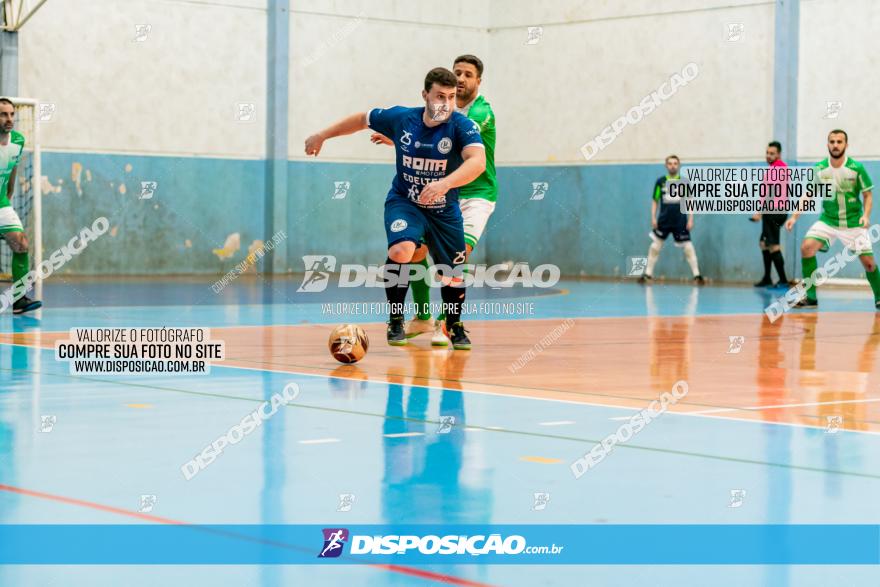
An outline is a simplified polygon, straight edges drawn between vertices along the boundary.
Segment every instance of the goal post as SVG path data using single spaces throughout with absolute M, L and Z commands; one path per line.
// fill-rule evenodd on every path
M 14 129 L 25 136 L 25 147 L 16 169 L 16 183 L 11 201 L 12 206 L 20 218 L 29 242 L 30 266 L 31 271 L 43 261 L 41 181 L 42 175 L 40 137 L 39 131 L 40 105 L 38 100 L 30 98 L 8 97 L 14 103 L 16 112 Z M 11 280 L 11 268 L 12 252 L 5 240 L 0 241 L 0 279 Z M 40 294 L 40 282 L 37 278 L 37 293 Z

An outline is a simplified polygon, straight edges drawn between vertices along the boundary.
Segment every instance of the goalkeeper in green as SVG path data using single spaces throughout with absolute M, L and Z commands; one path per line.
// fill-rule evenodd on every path
M 489 219 L 494 211 L 498 192 L 494 155 L 496 140 L 495 117 L 489 102 L 478 92 L 484 68 L 482 61 L 474 55 L 462 55 L 454 60 L 453 71 L 457 78 L 456 99 L 456 110 L 471 119 L 478 128 L 485 148 L 486 170 L 472 182 L 459 188 L 459 202 L 464 224 L 464 237 L 467 256 L 473 251 L 482 235 Z M 448 346 L 449 341 L 443 330 L 445 322 L 442 314 L 434 321 L 430 312 L 430 287 L 426 279 L 410 282 L 418 314 L 406 326 L 406 336 L 410 338 L 422 333 L 433 332 L 432 346 Z M 423 244 L 416 252 L 411 262 L 421 264 L 427 269 L 427 247 Z M 391 140 L 378 133 L 371 135 L 372 143 L 393 145 Z
M 11 271 L 13 284 L 12 291 L 14 300 L 13 307 L 13 314 L 20 314 L 40 308 L 42 303 L 26 297 L 27 291 L 21 291 L 26 287 L 24 279 L 29 270 L 28 241 L 23 231 L 22 223 L 10 202 L 15 188 L 16 167 L 19 162 L 24 148 L 25 140 L 23 135 L 13 129 L 15 118 L 15 105 L 8 98 L 0 98 L 0 234 L 7 242 L 12 252 L 12 264 Z

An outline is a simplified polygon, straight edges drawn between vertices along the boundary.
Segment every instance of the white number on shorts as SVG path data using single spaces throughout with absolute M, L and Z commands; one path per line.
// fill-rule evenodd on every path
M 453 261 L 454 264 L 461 264 L 465 262 L 466 256 L 466 249 L 465 251 L 461 251 L 456 253 L 454 258 Z

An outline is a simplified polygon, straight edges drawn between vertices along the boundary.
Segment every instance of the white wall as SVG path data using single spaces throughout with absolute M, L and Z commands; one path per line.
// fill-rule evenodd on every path
M 699 64 L 701 75 L 639 124 L 628 128 L 590 163 L 657 161 L 674 150 L 687 160 L 735 161 L 757 159 L 772 133 L 774 3 L 743 0 L 598 0 L 536 3 L 531 0 L 457 0 L 440 4 L 402 0 L 307 0 L 292 3 L 290 42 L 290 158 L 302 159 L 302 142 L 309 133 L 352 111 L 396 104 L 418 104 L 423 73 L 469 51 L 486 62 L 483 90 L 498 114 L 499 164 L 584 163 L 579 148 L 689 61 Z M 45 4 L 20 33 L 20 94 L 56 104 L 54 120 L 43 126 L 44 147 L 57 150 L 261 158 L 265 152 L 266 64 L 266 0 L 53 0 Z M 801 2 L 801 48 L 799 71 L 799 159 L 823 158 L 826 132 L 837 125 L 851 131 L 851 152 L 861 158 L 880 158 L 880 119 L 870 116 L 880 88 L 871 82 L 880 54 L 880 15 L 872 0 L 814 0 Z M 322 160 L 390 161 L 392 154 L 357 136 L 327 144 Z M 256 122 L 236 121 L 238 103 L 255 103 Z M 525 45 L 528 26 L 544 26 L 540 43 Z M 736 43 L 726 40 L 730 23 L 744 24 L 743 38 Z M 134 42 L 136 23 L 153 26 L 145 42 Z M 827 101 L 843 102 L 837 119 L 825 118 Z
M 627 127 L 612 144 L 592 159 L 591 163 L 659 161 L 672 151 L 689 160 L 733 161 L 759 158 L 772 133 L 774 4 L 726 7 L 747 2 L 679 0 L 625 2 L 591 0 L 576 6 L 568 3 L 536 3 L 523 0 L 494 2 L 487 66 L 493 69 L 491 101 L 498 117 L 498 162 L 502 164 L 533 163 L 584 163 L 579 148 L 689 62 L 696 62 L 701 74 L 637 125 Z M 727 41 L 728 23 L 743 23 L 743 38 L 736 43 Z M 525 44 L 528 26 L 543 26 L 543 37 L 536 45 Z
M 870 0 L 815 0 L 801 3 L 798 123 L 798 157 L 804 160 L 817 160 L 827 157 L 827 132 L 836 128 L 843 128 L 849 135 L 849 152 L 855 159 L 880 158 L 880 117 L 876 116 L 877 105 L 880 100 L 880 86 L 876 81 L 877 72 L 880 67 L 880 40 L 877 33 L 880 25 L 877 2 Z M 827 101 L 842 102 L 837 118 L 828 118 Z
M 57 105 L 52 122 L 42 125 L 44 149 L 261 158 L 265 152 L 266 19 L 265 0 L 207 0 L 203 2 L 128 0 L 53 0 L 45 4 L 20 32 L 20 94 Z M 256 123 L 237 122 L 237 103 L 256 103 Z M 135 42 L 135 24 L 150 24 L 152 28 L 144 42 Z
M 488 50 L 488 38 L 485 27 L 488 3 L 458 1 L 442 3 L 391 1 L 376 2 L 348 0 L 335 2 L 307 2 L 292 12 L 290 44 L 291 63 L 289 125 L 289 154 L 292 159 L 304 159 L 303 144 L 306 137 L 346 115 L 371 108 L 398 105 L 417 106 L 423 103 L 420 95 L 425 74 L 435 66 L 451 68 L 453 59 L 464 52 L 485 56 Z M 392 149 L 372 145 L 366 133 L 336 139 L 325 144 L 320 160 L 392 161 Z

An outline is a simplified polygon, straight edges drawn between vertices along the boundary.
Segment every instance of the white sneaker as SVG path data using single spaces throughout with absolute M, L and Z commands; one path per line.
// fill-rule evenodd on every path
M 445 332 L 445 320 L 434 320 L 433 335 L 431 341 L 432 346 L 445 347 L 449 345 L 449 340 Z
M 432 316 L 425 320 L 421 320 L 417 316 L 407 322 L 405 330 L 406 338 L 411 338 L 420 334 L 433 332 L 434 328 L 434 321 Z

